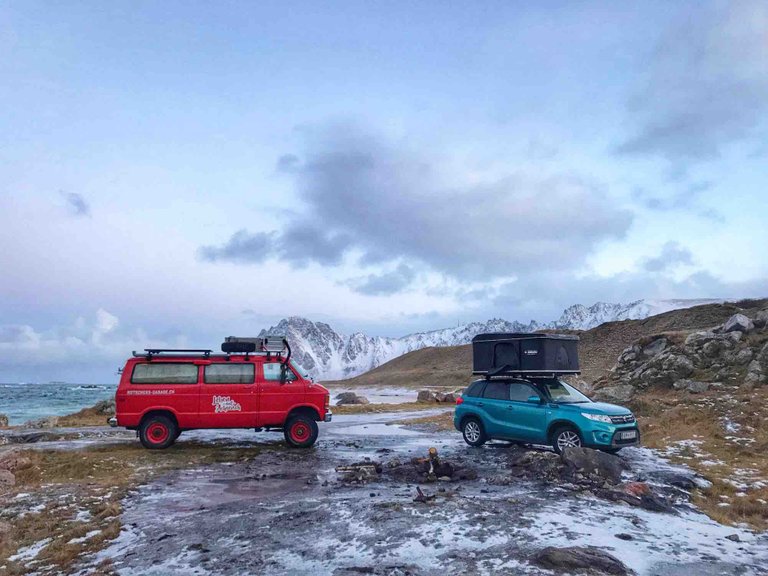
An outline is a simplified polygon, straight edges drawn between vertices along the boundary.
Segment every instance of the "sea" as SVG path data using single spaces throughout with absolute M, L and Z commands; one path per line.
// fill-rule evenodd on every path
M 9 425 L 18 425 L 30 420 L 51 416 L 60 416 L 76 412 L 84 408 L 89 407 L 102 400 L 114 398 L 117 384 L 79 384 L 63 382 L 50 382 L 48 383 L 0 383 L 0 413 L 9 416 Z

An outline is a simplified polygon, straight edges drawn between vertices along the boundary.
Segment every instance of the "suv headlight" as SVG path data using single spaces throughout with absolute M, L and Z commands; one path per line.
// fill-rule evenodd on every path
M 601 414 L 585 413 L 581 413 L 582 416 L 590 420 L 607 423 L 612 423 L 612 420 L 610 416 Z

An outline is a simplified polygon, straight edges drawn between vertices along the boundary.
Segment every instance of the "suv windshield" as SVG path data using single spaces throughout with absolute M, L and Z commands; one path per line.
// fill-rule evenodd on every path
M 546 380 L 544 384 L 550 395 L 553 402 L 567 404 L 586 403 L 590 403 L 591 400 L 574 388 L 564 382 L 557 380 Z

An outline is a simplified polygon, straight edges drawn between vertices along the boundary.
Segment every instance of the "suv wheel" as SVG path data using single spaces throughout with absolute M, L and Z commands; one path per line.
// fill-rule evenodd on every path
M 318 436 L 318 426 L 314 419 L 304 415 L 298 415 L 290 418 L 286 423 L 284 429 L 284 434 L 286 441 L 290 446 L 300 448 L 309 448 L 314 444 Z
M 160 415 L 155 415 L 145 419 L 140 428 L 139 435 L 141 443 L 145 448 L 152 449 L 163 449 L 168 447 L 174 443 L 178 435 L 178 430 L 173 420 L 166 416 Z
M 561 454 L 563 449 L 567 447 L 582 447 L 582 440 L 578 430 L 572 427 L 562 427 L 555 430 L 552 436 L 552 447 L 557 454 Z
M 478 418 L 467 418 L 462 425 L 462 431 L 465 442 L 469 445 L 475 447 L 483 445 L 487 439 L 482 424 Z

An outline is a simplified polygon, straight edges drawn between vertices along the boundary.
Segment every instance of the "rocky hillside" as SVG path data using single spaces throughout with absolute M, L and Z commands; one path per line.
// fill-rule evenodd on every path
M 768 300 L 719 304 L 710 304 L 672 311 L 639 320 L 629 320 L 609 322 L 587 331 L 559 330 L 580 335 L 579 352 L 582 368 L 582 378 L 589 386 L 602 378 L 608 377 L 622 351 L 640 339 L 667 332 L 701 330 L 724 322 L 736 313 L 756 314 L 763 306 L 768 305 Z M 462 386 L 471 380 L 471 345 L 440 348 L 428 348 L 407 353 L 361 375 L 339 382 L 331 382 L 340 387 L 365 386 L 379 386 L 414 387 L 430 385 Z
M 294 357 L 314 378 L 323 380 L 349 378 L 373 369 L 394 358 L 413 351 L 431 347 L 447 347 L 468 344 L 476 334 L 486 332 L 532 332 L 538 330 L 588 330 L 604 323 L 620 320 L 643 319 L 667 312 L 719 301 L 711 300 L 640 300 L 625 304 L 598 302 L 589 307 L 579 304 L 568 307 L 556 321 L 543 323 L 535 320 L 525 323 L 496 319 L 432 331 L 415 333 L 399 338 L 368 336 L 359 332 L 348 335 L 341 334 L 325 323 L 312 321 L 301 317 L 290 317 L 282 320 L 276 325 L 261 331 L 260 335 L 286 335 L 291 343 Z
M 765 384 L 768 380 L 768 307 L 754 313 L 751 318 L 744 313 L 755 312 L 753 307 L 734 314 L 722 323 L 703 330 L 682 330 L 668 331 L 642 337 L 621 352 L 611 373 L 599 379 L 595 385 L 598 397 L 620 401 L 627 401 L 637 394 L 647 390 L 672 388 L 698 394 L 711 388 L 732 387 L 751 388 Z

